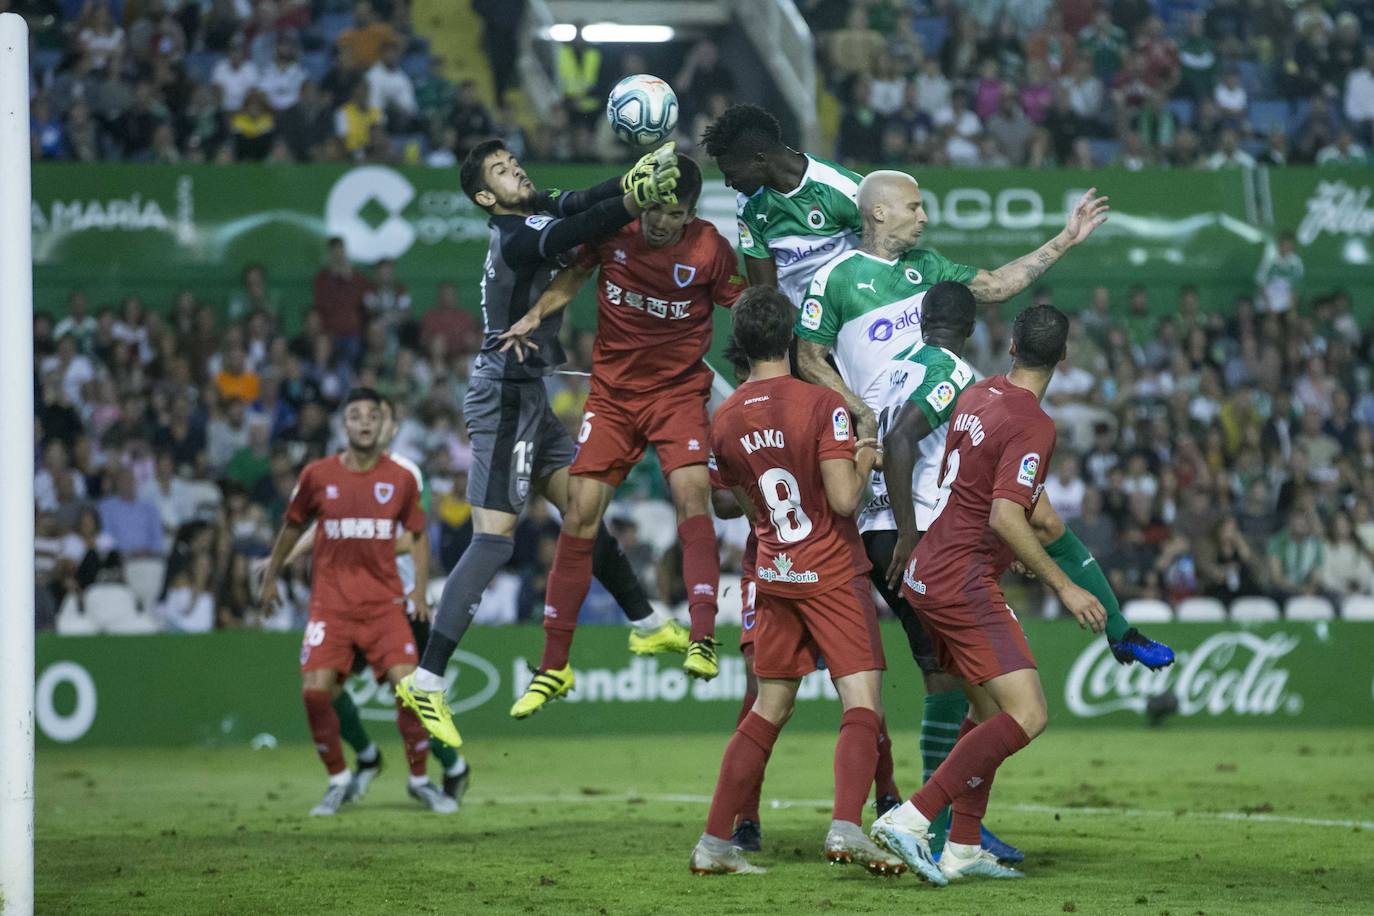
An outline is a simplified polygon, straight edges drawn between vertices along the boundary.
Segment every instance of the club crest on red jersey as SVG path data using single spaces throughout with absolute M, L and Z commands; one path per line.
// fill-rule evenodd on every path
M 679 288 L 685 288 L 694 280 L 697 270 L 695 266 L 688 265 L 677 263 L 674 267 L 673 279 Z
M 395 485 L 388 482 L 376 482 L 374 485 L 374 496 L 379 503 L 386 504 L 394 493 Z

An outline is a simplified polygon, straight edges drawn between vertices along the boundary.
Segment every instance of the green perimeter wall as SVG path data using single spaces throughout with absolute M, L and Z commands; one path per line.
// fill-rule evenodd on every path
M 429 308 L 438 282 L 455 280 L 466 308 L 479 309 L 478 285 L 488 236 L 483 215 L 459 192 L 455 171 L 383 166 L 199 166 L 35 164 L 32 219 L 36 307 L 60 314 L 69 290 L 84 287 L 98 307 L 135 293 L 155 308 L 166 308 L 182 287 L 221 307 L 227 303 L 246 261 L 262 262 L 281 298 L 285 328 L 294 332 L 310 302 L 311 279 L 322 262 L 324 238 L 341 234 L 353 258 L 366 265 L 393 256 L 420 309 Z M 1374 169 L 1224 171 L 913 170 L 922 183 L 930 220 L 923 243 L 974 267 L 994 268 L 1037 247 L 1062 226 L 1066 206 L 1090 185 L 1111 196 L 1112 220 L 1047 276 L 1059 304 L 1077 309 L 1092 286 L 1104 284 L 1121 295 L 1130 284 L 1144 284 L 1160 314 L 1173 309 L 1179 284 L 1195 283 L 1209 308 L 1227 308 L 1236 293 L 1253 289 L 1252 275 L 1265 247 L 1283 229 L 1297 230 L 1311 292 L 1346 286 L 1364 309 L 1373 304 Z M 532 177 L 544 188 L 591 185 L 614 171 L 611 166 L 531 166 Z M 712 171 L 699 210 L 734 241 L 734 196 Z M 595 303 L 585 290 L 572 311 L 575 326 L 592 327 Z
M 1037 657 L 1050 706 L 1052 728 L 1140 725 L 1146 699 L 1169 688 L 1181 703 L 1171 729 L 1217 724 L 1273 728 L 1332 726 L 1374 727 L 1374 623 L 1279 624 L 1248 628 L 1226 625 L 1178 624 L 1151 627 L 1151 635 L 1175 646 L 1181 658 L 1174 668 L 1159 672 L 1114 663 L 1103 639 L 1082 634 L 1071 621 L 1027 621 L 1024 627 Z M 299 695 L 300 633 L 225 632 L 196 636 L 62 637 L 40 633 L 37 646 L 37 733 L 39 745 L 244 745 L 255 740 L 307 742 L 308 733 Z M 626 652 L 624 627 L 582 627 L 574 647 L 577 691 L 533 720 L 515 723 L 506 712 L 527 682 L 529 664 L 537 661 L 543 631 L 536 626 L 472 629 L 448 672 L 459 725 L 467 739 L 522 734 L 567 735 L 610 733 L 727 733 L 733 726 L 745 684 L 743 661 L 733 648 L 723 656 L 721 676 L 710 682 L 691 682 L 680 669 L 678 657 L 637 658 Z M 888 721 L 913 729 L 920 719 L 922 688 L 900 627 L 890 622 L 882 626 L 889 665 L 884 691 Z M 804 680 L 792 729 L 834 729 L 840 714 L 829 679 L 817 672 Z M 356 677 L 348 685 L 364 714 L 386 736 L 395 712 L 389 689 Z M 723 638 L 732 644 L 737 630 L 726 630 Z

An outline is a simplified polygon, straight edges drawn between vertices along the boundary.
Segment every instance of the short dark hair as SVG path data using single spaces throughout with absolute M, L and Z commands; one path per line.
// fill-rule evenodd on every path
M 487 158 L 495 153 L 509 150 L 501 138 L 492 138 L 481 142 L 472 148 L 465 158 L 460 168 L 459 179 L 461 188 L 467 197 L 476 204 L 475 195 L 483 190 L 489 190 L 484 178 L 484 166 Z
M 785 358 L 789 351 L 795 319 L 795 309 L 789 300 L 774 287 L 754 286 L 745 290 L 733 309 L 733 342 L 751 364 L 764 360 Z
M 766 110 L 755 105 L 737 104 L 729 108 L 714 122 L 708 125 L 703 132 L 701 141 L 708 155 L 715 159 L 730 153 L 746 156 L 767 152 L 781 145 L 781 128 L 776 118 Z
M 355 387 L 350 389 L 345 399 L 344 406 L 345 410 L 353 403 L 361 401 L 371 401 L 375 403 L 380 407 L 383 402 L 384 398 L 379 392 L 372 388 L 366 387 Z
M 392 398 L 385 394 L 376 391 L 378 404 L 387 408 L 394 418 L 396 415 L 396 407 Z
M 690 208 L 695 208 L 699 198 L 703 183 L 702 173 L 698 164 L 691 157 L 684 155 L 678 155 L 677 160 L 680 174 L 677 180 L 675 193 L 678 201 Z
M 1016 348 L 1015 363 L 1020 368 L 1044 370 L 1051 369 L 1064 358 L 1069 330 L 1069 320 L 1065 314 L 1052 305 L 1037 305 L 1023 310 L 1014 320 L 1012 338 Z
M 921 325 L 923 330 L 937 328 L 959 333 L 965 338 L 972 332 L 976 319 L 977 306 L 975 297 L 965 284 L 955 281 L 942 281 L 931 287 L 924 296 L 921 307 Z

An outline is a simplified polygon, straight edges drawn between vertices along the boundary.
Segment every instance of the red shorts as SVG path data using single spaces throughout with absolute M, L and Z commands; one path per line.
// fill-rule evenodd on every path
M 756 607 L 757 595 L 756 584 L 752 576 L 742 576 L 741 581 L 742 602 L 740 647 L 742 654 L 751 654 L 757 631 L 757 612 Z
M 355 650 L 363 653 L 377 681 L 382 683 L 388 670 L 399 664 L 418 665 L 418 654 L 410 625 L 402 604 L 379 605 L 374 614 L 366 618 L 321 613 L 313 609 L 305 630 L 300 657 L 302 672 L 314 670 L 335 670 L 345 679 L 352 672 Z
M 806 598 L 785 598 L 760 592 L 757 597 L 757 619 L 754 652 L 754 670 L 757 677 L 782 679 L 799 678 L 817 669 L 816 659 L 823 656 L 832 680 L 864 671 L 885 669 L 885 660 L 869 579 L 858 575 L 847 584 Z
M 709 427 L 707 400 L 710 391 L 708 379 L 704 387 L 694 382 L 682 387 L 670 388 L 647 395 L 617 396 L 607 390 L 594 387 L 586 402 L 583 422 L 577 438 L 577 451 L 570 471 L 573 475 L 590 477 L 612 486 L 618 486 L 643 456 L 646 445 L 655 446 L 664 477 L 680 467 L 708 463 Z
M 1037 667 L 1019 620 L 1006 603 L 998 585 L 991 580 L 979 579 L 970 586 L 961 603 L 952 605 L 930 604 L 927 596 L 917 593 L 904 583 L 902 595 L 916 611 L 943 670 L 958 674 L 971 684 L 982 684 L 998 676 L 1018 670 Z

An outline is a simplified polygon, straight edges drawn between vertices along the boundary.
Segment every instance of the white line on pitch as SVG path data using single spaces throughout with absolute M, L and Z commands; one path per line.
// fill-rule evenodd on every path
M 1007 807 L 1017 812 L 1059 815 L 1064 818 L 1078 815 L 1141 818 L 1186 818 L 1244 822 L 1259 822 L 1303 826 L 1374 830 L 1374 821 L 1308 818 L 1263 813 L 1188 811 L 1179 812 L 1159 810 L 1095 807 L 1055 806 L 1036 804 L 1015 804 Z M 640 794 L 632 792 L 623 795 L 601 794 L 507 796 L 503 798 L 470 799 L 469 804 L 489 804 L 512 805 L 519 804 L 637 802 L 709 804 L 712 797 L 698 794 Z M 834 799 L 772 799 L 767 801 L 770 808 L 815 807 L 830 807 Z

